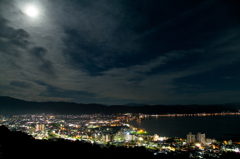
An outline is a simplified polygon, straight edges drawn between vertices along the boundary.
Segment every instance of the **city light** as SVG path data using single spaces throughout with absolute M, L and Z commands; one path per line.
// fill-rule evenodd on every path
M 196 143 L 195 146 L 200 147 L 201 147 L 201 144 L 200 143 Z
M 174 152 L 177 150 L 183 152 L 188 150 L 193 149 L 200 151 L 199 153 L 205 151 L 211 147 L 210 151 L 217 154 L 219 150 L 235 152 L 239 153 L 239 148 L 232 145 L 232 140 L 227 141 L 223 141 L 225 148 L 220 147 L 215 139 L 206 138 L 205 134 L 200 133 L 194 134 L 191 133 L 187 134 L 187 139 L 180 138 L 176 137 L 169 141 L 170 137 L 159 137 L 158 134 L 150 135 L 143 129 L 138 129 L 128 124 L 128 125 L 124 123 L 125 119 L 119 120 L 117 124 L 123 125 L 121 126 L 111 126 L 114 118 L 107 120 L 103 123 L 99 123 L 98 119 L 87 120 L 83 117 L 79 120 L 66 120 L 62 121 L 63 116 L 59 115 L 60 116 L 56 115 L 55 118 L 44 120 L 45 116 L 39 116 L 39 121 L 32 121 L 25 118 L 27 117 L 16 117 L 21 120 L 17 121 L 13 120 L 14 125 L 9 124 L 8 127 L 11 129 L 23 130 L 31 135 L 37 139 L 53 139 L 62 138 L 73 141 L 82 140 L 92 144 L 95 142 L 99 144 L 107 145 L 107 142 L 111 142 L 111 143 L 129 147 L 140 146 L 145 146 L 147 149 L 152 150 L 158 149 L 164 153 L 169 153 Z M 3 123 L 9 123 L 11 120 L 11 118 L 5 119 L 7 121 L 0 120 Z M 201 159 L 201 154 L 197 157 Z M 71 117 L 74 119 L 77 117 L 73 116 Z M 52 124 L 47 124 L 49 122 L 54 123 Z M 94 123 L 94 126 L 90 124 L 90 123 Z M 96 126 L 99 129 L 95 129 Z

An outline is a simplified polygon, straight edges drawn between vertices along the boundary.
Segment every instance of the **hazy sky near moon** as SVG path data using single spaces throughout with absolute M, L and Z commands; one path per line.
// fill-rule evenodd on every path
M 240 26 L 238 4 L 228 1 L 197 1 L 183 0 L 175 1 L 141 0 L 137 1 L 127 0 L 102 0 L 98 1 L 86 0 L 79 1 L 75 0 L 0 0 L 0 95 L 13 97 L 26 100 L 43 101 L 69 101 L 85 103 L 119 104 L 134 103 L 161 104 L 205 104 L 239 102 L 240 90 L 240 74 L 239 70 L 240 66 Z
M 30 6 L 25 6 L 27 7 L 23 9 L 23 12 L 27 15 L 34 18 L 34 17 L 37 18 L 39 12 L 39 8 L 38 10 L 37 6 L 29 5 Z

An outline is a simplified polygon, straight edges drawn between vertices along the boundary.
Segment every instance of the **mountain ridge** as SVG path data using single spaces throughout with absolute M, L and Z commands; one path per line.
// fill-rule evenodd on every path
M 188 113 L 210 113 L 227 111 L 234 112 L 238 112 L 238 105 L 200 105 L 193 104 L 195 105 L 157 105 L 137 106 L 115 105 L 106 106 L 106 105 L 94 103 L 88 104 L 79 103 L 71 102 L 65 102 L 61 101 L 57 102 L 41 102 L 27 101 L 6 96 L 0 96 L 0 114 L 21 114 L 44 113 L 67 114 L 90 114 L 101 113 L 105 114 L 122 113 L 133 113 L 156 114 L 171 114 L 175 113 L 179 114 Z

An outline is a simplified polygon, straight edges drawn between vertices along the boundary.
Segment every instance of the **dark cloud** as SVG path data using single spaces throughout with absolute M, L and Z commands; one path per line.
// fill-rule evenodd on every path
M 0 35 L 0 49 L 3 53 L 10 54 L 18 58 L 19 58 L 23 55 L 21 55 L 22 51 L 19 50 L 21 49 L 25 49 L 25 52 L 29 52 L 31 57 L 33 58 L 33 60 L 40 66 L 37 66 L 40 72 L 43 72 L 49 75 L 54 75 L 54 70 L 53 65 L 51 61 L 45 58 L 46 53 L 47 55 L 47 51 L 44 47 L 35 46 L 31 49 L 30 46 L 31 42 L 29 42 L 30 34 L 22 28 L 18 29 L 14 29 L 14 28 L 8 26 L 8 20 L 4 19 L 5 18 L 0 18 L 0 28 L 1 26 Z M 11 63 L 16 66 L 20 68 L 22 66 L 18 66 L 13 58 L 10 58 Z
M 9 26 L 8 25 L 9 21 L 6 19 L 0 16 L 0 28 L 1 26 L 0 36 L 4 38 L 12 39 L 16 38 L 17 39 L 25 39 L 29 37 L 29 33 L 28 33 L 24 30 L 20 28 L 21 29 L 15 29 Z
M 40 60 L 42 61 L 45 59 L 43 59 L 46 54 L 47 54 L 47 50 L 45 48 L 41 47 L 35 47 L 30 50 L 31 55 Z
M 33 61 L 35 61 L 38 65 L 38 69 L 39 71 L 47 74 L 51 76 L 54 76 L 56 78 L 55 76 L 53 63 L 49 60 L 45 58 L 46 55 L 48 51 L 45 48 L 37 46 L 32 48 L 31 47 L 30 54 L 31 58 L 32 56 Z
M 17 50 L 17 47 L 24 48 L 26 49 L 28 45 L 30 43 L 28 40 L 29 36 L 30 36 L 28 32 L 21 28 L 19 29 L 15 29 L 11 27 L 8 26 L 8 20 L 5 19 L 0 17 L 0 29 L 1 27 L 0 34 L 0 51 L 3 51 L 1 52 L 11 54 L 18 57 L 21 56 Z
M 24 89 L 28 89 L 32 87 L 32 84 L 29 83 L 25 81 L 11 81 L 9 84 L 9 85 L 19 87 Z

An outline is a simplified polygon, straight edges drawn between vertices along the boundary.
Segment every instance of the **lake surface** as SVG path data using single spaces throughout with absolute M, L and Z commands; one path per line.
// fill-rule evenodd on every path
M 159 136 L 176 137 L 186 138 L 187 134 L 190 132 L 194 133 L 192 134 L 197 134 L 199 132 L 204 133 L 206 134 L 206 138 L 225 139 L 229 139 L 238 140 L 240 139 L 240 115 L 227 115 L 225 116 L 200 116 L 170 117 L 162 117 L 154 118 L 156 117 L 144 118 L 145 119 L 140 121 L 142 122 L 136 121 L 130 121 L 129 124 L 135 126 L 133 127 L 141 128 L 145 129 L 150 135 L 153 134 L 158 134 Z

